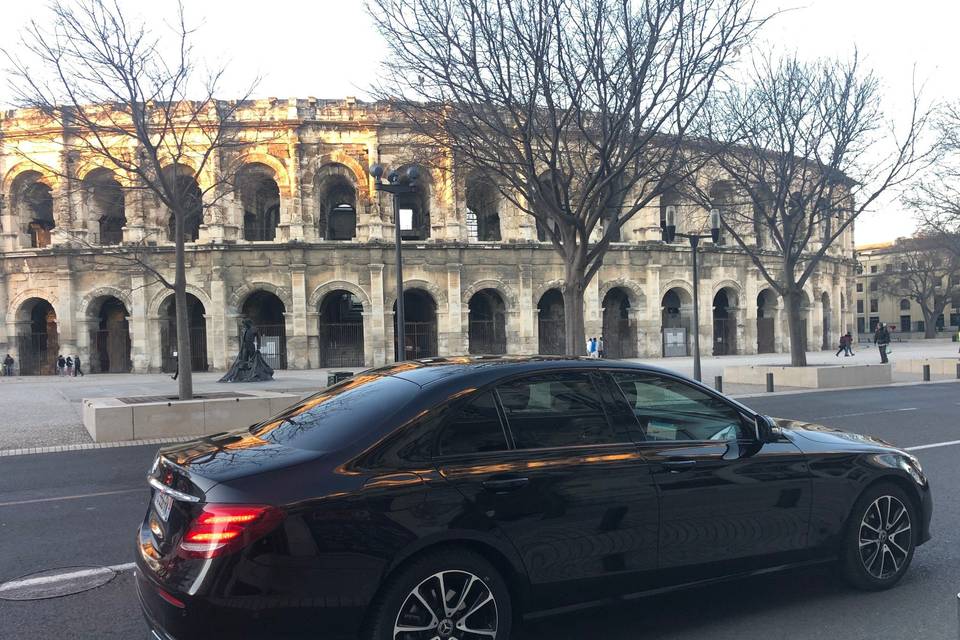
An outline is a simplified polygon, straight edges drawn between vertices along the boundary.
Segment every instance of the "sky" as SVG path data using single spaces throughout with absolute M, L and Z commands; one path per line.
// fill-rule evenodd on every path
M 362 98 L 384 65 L 386 49 L 365 11 L 363 0 L 183 0 L 189 22 L 199 25 L 196 43 L 197 56 L 214 64 L 228 63 L 230 72 L 224 85 L 224 98 L 231 90 L 238 96 L 258 74 L 261 78 L 256 94 L 262 97 L 297 97 L 338 98 L 350 95 Z M 798 52 L 803 57 L 833 56 L 848 57 L 856 48 L 862 60 L 882 77 L 890 117 L 901 120 L 915 79 L 924 86 L 924 96 L 932 101 L 960 99 L 960 46 L 955 29 L 960 20 L 960 4 L 954 0 L 776 0 L 756 0 L 759 14 L 784 11 L 764 28 L 762 47 Z M 910 234 L 914 227 L 913 215 L 901 207 L 895 198 L 887 198 L 857 221 L 856 240 L 858 244 L 879 242 Z M 46 2 L 38 0 L 0 0 L 0 47 L 16 51 L 18 33 L 29 19 L 44 17 Z M 121 4 L 160 30 L 176 12 L 176 0 L 121 0 Z M 0 70 L 0 104 L 9 103 L 5 74 Z

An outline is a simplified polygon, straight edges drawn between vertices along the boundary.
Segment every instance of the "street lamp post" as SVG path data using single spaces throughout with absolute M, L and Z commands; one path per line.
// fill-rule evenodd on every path
M 405 338 L 405 321 L 403 291 L 401 223 L 399 216 L 398 196 L 402 194 L 411 194 L 416 192 L 416 181 L 419 176 L 419 170 L 414 166 L 409 167 L 403 175 L 394 169 L 387 174 L 387 183 L 381 181 L 385 170 L 384 166 L 378 163 L 371 166 L 370 173 L 375 181 L 375 187 L 378 192 L 385 192 L 392 195 L 395 236 L 396 305 L 396 330 L 395 361 L 399 362 L 406 359 Z
M 689 240 L 692 251 L 693 273 L 694 369 L 694 378 L 698 381 L 702 381 L 699 331 L 699 284 L 698 251 L 699 244 L 701 239 L 711 239 L 716 244 L 719 240 L 721 223 L 719 210 L 713 209 L 710 214 L 711 232 L 705 235 L 680 233 L 676 231 L 676 205 L 668 205 L 666 209 L 664 218 L 661 222 L 663 241 L 670 243 L 677 237 L 683 237 Z

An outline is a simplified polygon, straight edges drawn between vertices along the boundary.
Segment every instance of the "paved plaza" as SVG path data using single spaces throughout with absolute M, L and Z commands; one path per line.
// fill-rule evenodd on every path
M 81 402 L 83 398 L 146 395 L 172 395 L 176 393 L 176 383 L 167 374 L 89 374 L 81 378 L 62 378 L 51 376 L 0 378 L 0 450 L 79 444 L 92 442 L 81 422 Z M 230 384 L 230 390 L 259 389 L 295 392 L 304 394 L 318 390 L 326 385 L 328 369 L 278 371 L 271 382 Z M 702 361 L 703 380 L 712 386 L 715 375 L 722 375 L 725 366 L 752 364 L 776 365 L 789 363 L 789 354 L 775 354 L 715 357 L 704 357 Z M 957 344 L 942 339 L 938 340 L 894 343 L 890 360 L 933 357 L 949 357 L 957 355 Z M 853 358 L 835 358 L 833 352 L 812 352 L 807 355 L 810 364 L 859 364 L 880 362 L 876 347 L 865 343 L 860 345 Z M 690 356 L 664 359 L 642 359 L 638 361 L 666 368 L 688 376 L 692 376 L 693 360 Z M 222 372 L 194 373 L 195 392 L 223 391 L 227 385 L 216 383 Z M 753 385 L 725 385 L 725 392 L 736 395 L 762 393 L 764 388 Z M 894 372 L 895 383 L 920 381 L 920 375 Z M 778 386 L 777 391 L 788 391 L 792 389 Z

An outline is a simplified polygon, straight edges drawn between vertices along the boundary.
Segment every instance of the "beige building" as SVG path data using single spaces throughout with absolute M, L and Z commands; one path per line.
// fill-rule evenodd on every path
M 270 141 L 245 151 L 235 190 L 188 225 L 187 262 L 194 368 L 226 369 L 237 351 L 239 321 L 248 316 L 259 327 L 263 354 L 278 368 L 378 365 L 393 360 L 394 260 L 391 203 L 379 196 L 366 170 L 374 161 L 398 168 L 415 161 L 399 127 L 384 106 L 313 98 L 251 102 L 271 128 Z M 152 371 L 173 369 L 176 342 L 172 293 L 150 278 L 141 267 L 103 260 L 101 247 L 141 252 L 160 272 L 173 276 L 173 245 L 169 238 L 169 213 L 142 192 L 125 188 L 131 179 L 63 151 L 63 132 L 44 128 L 33 113 L 8 111 L 0 121 L 0 353 L 10 351 L 22 373 L 51 373 L 57 353 L 81 355 L 86 371 Z M 403 250 L 408 357 L 468 353 L 556 353 L 563 347 L 561 261 L 529 216 L 515 209 L 491 184 L 452 167 L 442 172 L 423 170 L 417 193 L 399 202 L 411 222 Z M 684 240 L 667 246 L 660 239 L 660 211 L 670 203 L 678 207 L 680 229 L 705 213 L 693 204 L 667 197 L 630 220 L 586 294 L 586 335 L 604 336 L 608 356 L 646 357 L 689 352 L 692 344 L 691 252 Z M 732 245 L 701 245 L 700 338 L 705 355 L 785 351 L 790 347 L 783 305 L 746 256 Z M 812 347 L 833 346 L 842 331 L 853 328 L 852 229 L 837 243 L 807 286 L 807 341 Z M 207 177 L 184 166 L 177 171 L 190 189 L 203 192 Z
M 895 332 L 903 337 L 923 338 L 925 333 L 925 317 L 918 303 L 905 295 L 897 295 L 882 287 L 881 281 L 885 275 L 896 274 L 904 265 L 904 244 L 900 240 L 857 246 L 858 272 L 856 284 L 856 320 L 857 330 L 861 337 L 871 337 L 878 323 L 882 322 L 895 327 Z M 953 336 L 960 328 L 960 288 L 955 280 L 953 285 L 958 293 L 950 298 L 943 312 L 934 322 L 938 333 L 945 337 Z

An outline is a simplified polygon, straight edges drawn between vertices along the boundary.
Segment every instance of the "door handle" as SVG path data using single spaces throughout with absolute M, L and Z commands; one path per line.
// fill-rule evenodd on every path
M 696 465 L 696 460 L 672 460 L 662 462 L 663 466 L 671 473 L 677 473 L 691 469 Z
M 501 493 L 518 490 L 529 484 L 529 479 L 525 477 L 517 477 L 513 478 L 508 478 L 487 480 L 482 482 L 482 486 L 486 489 L 497 493 Z

